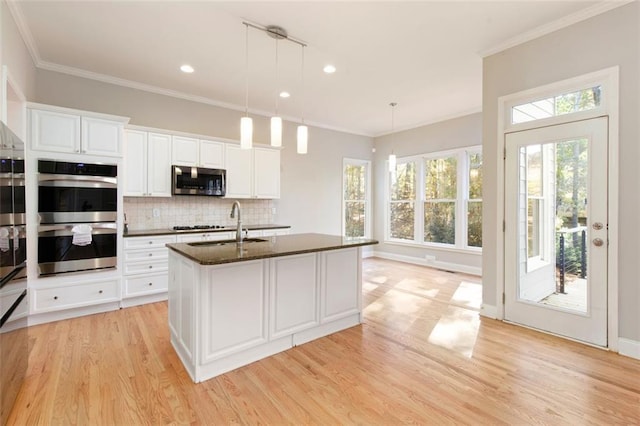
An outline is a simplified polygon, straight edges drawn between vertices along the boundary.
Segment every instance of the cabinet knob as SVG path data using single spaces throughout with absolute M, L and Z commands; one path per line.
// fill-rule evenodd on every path
M 58 299 L 58 296 L 54 296 L 53 299 L 56 300 Z
M 149 269 L 152 269 L 153 266 L 151 265 L 149 265 Z
M 103 292 L 103 290 L 99 290 L 99 292 L 97 293 L 102 294 Z
M 154 284 L 150 282 L 150 283 L 147 284 L 150 286 L 152 286 Z
M 154 254 L 150 253 L 148 255 L 149 257 L 153 257 L 151 256 Z
M 153 244 L 153 242 L 151 241 L 149 241 L 148 244 Z

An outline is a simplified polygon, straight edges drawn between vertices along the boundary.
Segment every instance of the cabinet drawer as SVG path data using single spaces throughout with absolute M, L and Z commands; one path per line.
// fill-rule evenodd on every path
M 124 267 L 126 275 L 133 274 L 165 272 L 168 270 L 168 259 L 159 259 L 157 260 L 151 260 L 146 262 L 126 263 Z
M 127 250 L 132 249 L 155 248 L 159 248 L 163 247 L 168 243 L 175 243 L 175 236 L 170 235 L 168 236 L 142 237 L 130 237 L 124 238 L 124 249 Z
M 168 248 L 154 248 L 156 249 L 142 250 L 135 250 L 137 251 L 128 250 L 124 252 L 124 256 L 125 262 L 131 262 L 152 261 L 162 259 L 168 259 Z
M 34 309 L 36 312 L 41 311 L 48 311 L 85 306 L 119 300 L 118 293 L 118 280 L 81 284 L 39 289 L 32 289 L 35 295 L 34 299 L 35 303 Z
M 125 279 L 125 297 L 133 296 L 137 296 L 159 292 L 167 291 L 168 287 L 168 274 L 163 274 L 159 275 L 152 275 Z

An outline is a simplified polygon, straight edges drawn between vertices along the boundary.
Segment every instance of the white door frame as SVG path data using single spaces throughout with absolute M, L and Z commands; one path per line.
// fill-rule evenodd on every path
M 496 232 L 496 307 L 496 319 L 504 320 L 505 260 L 505 236 L 502 224 L 505 220 L 505 143 L 506 133 L 516 131 L 598 117 L 605 115 L 609 117 L 608 150 L 609 157 L 608 170 L 608 195 L 609 239 L 608 286 L 608 331 L 608 349 L 617 352 L 619 344 L 618 293 L 618 218 L 619 196 L 618 184 L 619 146 L 619 67 L 616 66 L 562 81 L 500 97 L 498 103 L 497 166 L 497 187 L 502 189 L 497 193 L 498 217 Z M 598 84 L 602 86 L 603 95 L 600 107 L 587 111 L 547 118 L 519 124 L 511 124 L 510 107 L 551 96 L 578 90 Z

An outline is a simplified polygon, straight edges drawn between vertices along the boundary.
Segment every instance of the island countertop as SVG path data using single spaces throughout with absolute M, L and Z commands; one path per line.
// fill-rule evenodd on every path
M 213 265 L 261 259 L 307 253 L 378 244 L 377 240 L 362 238 L 350 238 L 333 235 L 310 233 L 253 238 L 242 244 L 238 244 L 234 241 L 229 242 L 213 241 L 190 243 L 177 243 L 167 244 L 168 248 L 202 265 Z

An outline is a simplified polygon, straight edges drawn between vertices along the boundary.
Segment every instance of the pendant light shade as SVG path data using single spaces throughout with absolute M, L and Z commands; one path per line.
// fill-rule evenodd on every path
M 396 159 L 396 155 L 392 153 L 393 154 L 390 154 L 388 158 L 389 172 L 395 172 L 396 168 L 397 161 Z
M 248 114 L 249 92 L 249 26 L 245 23 L 246 31 L 245 45 L 246 67 L 246 85 L 245 108 L 245 117 L 241 118 L 240 128 L 241 134 L 241 143 L 240 145 L 242 149 L 252 149 L 253 133 L 253 124 L 251 119 Z
M 297 128 L 297 154 L 307 154 L 308 136 L 308 129 L 306 125 L 299 125 Z
M 246 116 L 241 118 L 241 145 L 240 145 L 242 149 L 252 149 L 253 127 L 253 123 L 251 117 Z
M 281 117 L 271 117 L 271 146 L 277 147 L 281 147 L 282 143 L 282 121 Z
M 391 107 L 391 153 L 388 158 L 389 173 L 395 173 L 396 169 L 397 160 L 396 156 L 394 152 L 394 111 L 397 104 L 396 102 L 392 102 L 389 104 Z

